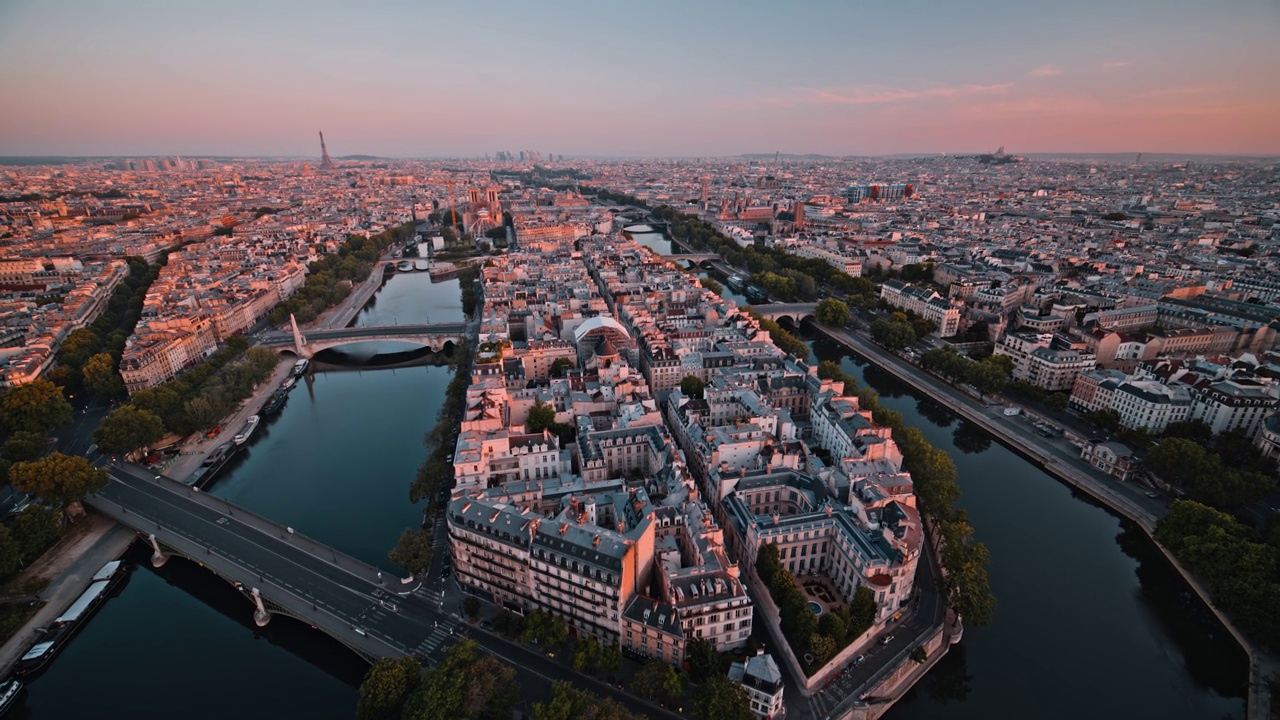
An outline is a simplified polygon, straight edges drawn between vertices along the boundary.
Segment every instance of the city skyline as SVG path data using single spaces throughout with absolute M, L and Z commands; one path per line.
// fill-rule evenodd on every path
M 1280 10 L 1266 0 L 1242 0 L 1210 6 L 1140 1 L 1037 8 L 1000 0 L 986 0 L 956 8 L 907 3 L 888 8 L 817 2 L 786 8 L 758 2 L 616 8 L 568 2 L 540 8 L 500 2 L 481 8 L 428 8 L 385 0 L 355 10 L 334 4 L 279 3 L 265 9 L 235 2 L 210 9 L 179 3 L 134 2 L 112 6 L 19 2 L 0 7 L 0 60 L 15 69 L 0 84 L 12 106 L 0 121 L 0 155 L 194 155 L 319 157 L 315 130 L 326 130 L 334 157 L 357 154 L 393 157 L 474 157 L 506 148 L 600 157 L 714 157 L 753 153 L 864 155 L 989 152 L 1000 145 L 1015 153 L 1162 153 L 1264 155 L 1280 153 L 1280 138 L 1272 130 L 1280 99 L 1272 78 L 1280 71 L 1280 56 L 1266 44 L 1280 26 Z

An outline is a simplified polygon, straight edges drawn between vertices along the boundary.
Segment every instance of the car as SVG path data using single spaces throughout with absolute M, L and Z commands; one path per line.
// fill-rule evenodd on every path
M 1144 494 L 1149 498 L 1153 498 L 1153 499 L 1161 497 L 1159 493 L 1153 491 L 1149 491 Z
M 880 641 L 880 645 L 887 645 L 891 643 L 895 640 L 895 635 L 890 634 L 883 637 Z
M 854 658 L 851 664 L 852 667 L 855 667 L 865 661 L 865 655 L 860 654 Z
M 493 626 L 491 622 L 486 620 L 480 622 L 480 628 L 487 631 L 493 631 Z
M 556 655 L 554 651 L 548 651 L 546 655 L 549 659 L 555 659 Z

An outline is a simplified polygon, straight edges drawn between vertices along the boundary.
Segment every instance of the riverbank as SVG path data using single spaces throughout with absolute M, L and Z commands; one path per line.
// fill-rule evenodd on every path
M 1270 717 L 1270 698 L 1265 679 L 1279 667 L 1273 659 L 1256 649 L 1219 609 L 1214 606 L 1207 590 L 1152 536 L 1156 523 L 1167 509 L 1163 502 L 1153 504 L 1138 490 L 1113 478 L 1100 476 L 1074 453 L 1031 432 L 1020 417 L 1006 417 L 999 407 L 990 407 L 895 356 L 865 339 L 846 331 L 814 324 L 818 332 L 868 359 L 897 379 L 944 406 L 962 418 L 986 430 L 1003 444 L 1033 461 L 1054 477 L 1090 497 L 1138 526 L 1223 626 L 1249 657 L 1250 669 L 1247 717 L 1251 720 L 1265 720 Z
M 180 482 L 185 482 L 203 462 L 211 452 L 222 444 L 231 442 L 251 415 L 258 414 L 268 397 L 278 389 L 286 377 L 293 374 L 294 360 L 290 357 L 280 361 L 268 379 L 260 384 L 249 397 L 244 400 L 233 414 L 222 420 L 218 434 L 213 439 L 197 433 L 179 448 L 179 454 L 168 464 L 161 469 L 161 473 Z
M 48 584 L 37 595 L 38 601 L 45 603 L 26 623 L 0 646 L 0 677 L 6 677 L 16 662 L 36 640 L 36 628 L 46 626 L 63 613 L 88 587 L 93 576 L 103 565 L 122 556 L 136 536 L 135 532 L 97 513 L 88 513 L 61 541 L 39 558 L 19 581 L 48 579 Z

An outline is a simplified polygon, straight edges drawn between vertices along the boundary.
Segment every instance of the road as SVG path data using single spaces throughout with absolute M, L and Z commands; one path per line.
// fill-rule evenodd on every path
M 855 333 L 819 326 L 819 331 L 844 344 L 934 400 L 944 404 L 954 412 L 978 424 L 1033 458 L 1053 474 L 1088 493 L 1113 509 L 1152 530 L 1158 519 L 1168 512 L 1169 501 L 1165 497 L 1147 498 L 1149 488 L 1103 475 L 1079 457 L 1079 450 L 1067 440 L 1060 438 L 1046 438 L 1033 431 L 1026 411 L 1017 416 L 1004 416 L 1002 406 L 991 406 L 967 395 Z
M 443 335 L 466 334 L 470 326 L 465 322 L 383 326 L 370 326 L 309 330 L 302 332 L 309 341 L 329 340 L 334 339 L 395 337 L 400 336 L 437 334 Z M 292 345 L 294 340 L 291 332 L 266 332 L 257 336 L 260 343 L 266 345 Z
M 145 533 L 154 533 L 162 546 L 180 553 L 232 581 L 241 583 L 246 594 L 255 586 L 269 603 L 282 607 L 369 657 L 391 657 L 410 654 L 427 663 L 437 663 L 462 635 L 471 635 L 481 647 L 515 667 L 526 696 L 544 700 L 553 680 L 570 679 L 647 716 L 669 715 L 659 708 L 592 679 L 582 676 L 528 648 L 473 629 L 459 617 L 456 606 L 442 605 L 440 584 L 428 589 L 419 579 L 408 583 L 244 509 L 134 465 L 106 465 L 110 478 L 108 486 L 87 501 L 92 507 Z

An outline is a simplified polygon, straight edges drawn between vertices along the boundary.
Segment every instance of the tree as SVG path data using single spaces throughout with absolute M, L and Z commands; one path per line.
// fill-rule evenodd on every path
M 686 647 L 685 656 L 691 681 L 701 683 L 707 679 L 724 673 L 728 669 L 723 667 L 722 656 L 711 642 L 703 639 L 689 640 Z
M 696 716 L 702 720 L 752 720 L 756 716 L 752 713 L 749 696 L 741 685 L 730 681 L 725 675 L 715 675 L 700 686 L 694 700 L 694 711 Z
M 432 538 L 425 530 L 411 528 L 403 531 L 396 545 L 388 554 L 389 559 L 395 564 L 413 575 L 418 575 L 426 571 L 430 563 L 432 552 Z
M 816 318 L 818 322 L 831 327 L 842 328 L 848 324 L 850 317 L 850 310 L 844 302 L 834 298 L 826 298 L 818 303 L 815 313 Z
M 550 365 L 550 377 L 563 378 L 568 370 L 573 368 L 573 362 L 566 358 L 558 358 Z
M 705 382 L 695 375 L 688 375 L 681 379 L 680 386 L 682 393 L 688 397 L 695 399 L 703 399 L 705 388 Z
M 474 620 L 479 614 L 481 607 L 479 599 L 473 596 L 469 595 L 463 600 L 463 610 L 470 620 Z
M 380 659 L 368 669 L 359 689 L 359 699 L 356 711 L 357 720 L 400 720 L 403 714 L 405 703 L 417 688 L 421 680 L 421 668 L 411 656 L 396 659 L 390 658 Z
M 1051 409 L 1058 410 L 1065 410 L 1068 406 L 1070 398 L 1069 393 L 1063 392 L 1052 392 L 1047 395 L 1045 399 L 1045 405 Z
M 881 317 L 872 323 L 871 332 L 873 339 L 879 344 L 891 350 L 900 350 L 913 344 L 916 340 L 916 333 L 907 321 L 888 320 Z
M 1005 356 L 993 355 L 969 366 L 967 381 L 983 395 L 997 393 L 1006 385 L 1010 377 L 1010 373 L 1004 361 L 995 359 Z
M 616 672 L 621 668 L 623 656 L 620 647 L 616 641 L 607 646 L 602 648 L 600 654 L 598 662 L 598 669 L 603 673 L 609 675 Z
M 830 658 L 834 656 L 837 650 L 836 643 L 834 639 L 826 635 L 818 633 L 814 633 L 810 637 L 809 645 L 810 651 L 813 654 L 818 665 L 825 664 Z
M 39 505 L 31 505 L 25 509 L 14 519 L 10 529 L 21 551 L 22 557 L 32 561 L 58 540 L 60 533 L 55 513 Z
M 923 646 L 918 646 L 912 650 L 909 656 L 911 660 L 918 664 L 922 664 L 927 658 L 927 652 Z
M 525 424 L 527 430 L 532 433 L 542 432 L 542 430 L 552 428 L 555 424 L 555 408 L 548 404 L 538 400 L 530 410 L 527 418 Z
M 6 577 L 14 572 L 19 567 L 23 554 L 20 546 L 7 527 L 0 525 L 0 577 Z
M 93 432 L 93 438 L 102 450 L 111 453 L 126 454 L 155 443 L 164 435 L 165 427 L 161 418 L 147 410 L 138 408 L 130 403 L 117 408 L 107 415 Z
M 857 392 L 858 388 L 858 382 L 855 376 L 843 372 L 841 365 L 838 362 L 829 360 L 823 360 L 819 362 L 817 374 L 820 379 L 827 379 L 844 383 L 843 393 L 846 397 Z
M 122 394 L 125 388 L 122 379 L 116 369 L 116 360 L 109 354 L 104 352 L 93 355 L 85 363 L 82 369 L 84 387 L 100 397 L 112 397 Z
M 59 508 L 81 500 L 88 494 L 104 487 L 107 483 L 107 471 L 94 467 L 85 457 L 69 456 L 56 452 L 38 460 L 14 464 L 10 470 L 10 482 L 19 490 L 32 493 Z
M 37 459 L 44 453 L 46 446 L 46 440 L 42 433 L 20 430 L 13 433 L 0 449 L 0 457 L 11 462 L 23 462 Z
M 573 668 L 580 672 L 593 672 L 599 667 L 600 653 L 600 646 L 594 638 L 584 637 L 579 639 L 575 645 L 573 660 Z
M 632 683 L 631 689 L 634 693 L 651 700 L 661 697 L 671 698 L 680 695 L 683 690 L 681 680 L 672 666 L 657 660 L 650 660 L 643 665 L 636 675 Z
M 63 394 L 62 388 L 46 380 L 39 379 L 32 382 L 9 389 L 0 400 L 0 425 L 10 431 L 26 430 L 43 434 L 53 429 L 67 424 L 71 421 L 73 414 L 72 407 Z

